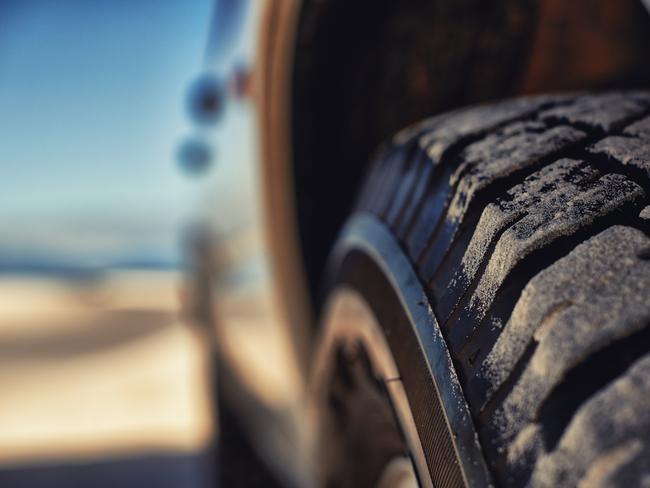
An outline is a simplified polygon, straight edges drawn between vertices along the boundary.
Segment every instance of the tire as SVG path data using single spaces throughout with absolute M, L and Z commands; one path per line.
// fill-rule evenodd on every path
M 441 483 L 440 445 L 455 455 L 458 473 L 447 476 L 448 483 L 548 486 L 637 486 L 650 478 L 650 175 L 650 93 L 613 93 L 600 95 L 548 96 L 522 99 L 462 110 L 429 119 L 400 133 L 380 149 L 363 185 L 357 206 L 330 261 L 330 289 L 353 288 L 369 304 L 381 326 L 402 379 L 433 483 Z M 455 387 L 461 395 L 452 402 Z

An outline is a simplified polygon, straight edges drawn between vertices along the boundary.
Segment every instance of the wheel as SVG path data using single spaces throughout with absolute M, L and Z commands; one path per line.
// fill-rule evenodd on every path
M 650 479 L 650 192 L 650 95 L 643 92 L 525 98 L 462 110 L 432 118 L 399 133 L 379 150 L 369 171 L 356 208 L 343 231 L 329 261 L 328 298 L 326 302 L 314 380 L 315 400 L 325 415 L 335 416 L 343 403 L 357 400 L 337 393 L 342 362 L 353 366 L 359 350 L 365 351 L 369 382 L 377 384 L 394 415 L 396 429 L 421 483 L 427 485 L 636 486 Z M 375 433 L 355 434 L 348 424 L 338 438 L 355 435 L 358 453 L 375 445 Z

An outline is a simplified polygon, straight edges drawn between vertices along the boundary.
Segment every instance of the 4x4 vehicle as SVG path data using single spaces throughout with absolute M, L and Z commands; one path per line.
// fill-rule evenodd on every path
M 219 366 L 219 400 L 222 413 L 221 469 L 224 477 L 254 483 L 253 462 L 265 463 L 274 479 L 284 484 L 374 485 L 396 473 L 426 486 L 637 486 L 650 480 L 650 91 L 650 16 L 639 0 L 494 0 L 371 0 L 273 0 L 250 2 L 218 1 L 213 28 L 232 49 L 211 48 L 209 67 L 222 82 L 202 86 L 234 86 L 219 131 L 240 130 L 239 151 L 254 149 L 238 172 L 228 171 L 228 164 L 243 164 L 241 154 L 221 154 L 214 208 L 224 209 L 214 223 L 220 235 L 198 251 L 203 316 L 215 326 Z M 196 94 L 198 112 L 214 110 L 219 96 L 207 89 Z M 252 105 L 240 94 L 246 85 Z

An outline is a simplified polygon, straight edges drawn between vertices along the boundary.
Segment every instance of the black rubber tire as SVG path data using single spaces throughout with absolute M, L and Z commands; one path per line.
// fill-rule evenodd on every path
M 637 486 L 650 475 L 650 205 L 650 93 L 612 93 L 600 95 L 552 96 L 519 99 L 440 115 L 399 133 L 379 151 L 360 194 L 356 212 L 371 213 L 389 227 L 418 274 L 444 336 L 473 419 L 487 463 L 497 484 L 544 486 Z

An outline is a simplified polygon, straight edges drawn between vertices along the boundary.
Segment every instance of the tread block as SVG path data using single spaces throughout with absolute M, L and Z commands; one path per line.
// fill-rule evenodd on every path
M 576 414 L 556 449 L 540 458 L 533 473 L 531 481 L 533 486 L 577 486 L 582 480 L 583 486 L 603 486 L 609 482 L 616 482 L 614 486 L 642 486 L 638 481 L 647 478 L 650 467 L 650 395 L 650 354 L 638 360 L 625 374 L 586 402 Z
M 583 127 L 602 132 L 608 132 L 618 129 L 627 124 L 628 121 L 644 113 L 650 104 L 650 97 L 644 94 L 616 93 L 612 93 L 604 95 L 587 95 L 577 98 L 574 104 L 567 106 L 555 107 L 540 113 L 541 120 L 561 120 L 575 126 Z
M 533 421 L 546 397 L 563 379 L 571 369 L 595 352 L 646 327 L 650 320 L 650 302 L 647 297 L 650 286 L 650 261 L 639 258 L 639 254 L 650 245 L 650 240 L 641 230 L 615 225 L 580 245 L 571 253 L 537 275 L 526 287 L 511 317 L 491 352 L 483 363 L 480 374 L 489 384 L 488 399 L 503 385 L 532 341 L 536 344 L 534 352 L 526 364 L 520 377 L 490 420 L 488 430 L 496 433 L 495 444 L 501 448 L 509 443 L 526 424 Z
M 642 179 L 650 177 L 650 116 L 626 128 L 622 136 L 611 136 L 603 139 L 588 149 L 591 153 L 604 155 L 615 160 L 629 169 Z
M 528 117 L 544 107 L 563 101 L 566 97 L 558 96 L 556 97 L 526 97 L 501 103 L 461 109 L 445 114 L 433 117 L 411 126 L 398 133 L 393 139 L 393 144 L 402 145 L 416 138 L 421 149 L 435 165 L 441 161 L 446 152 L 460 142 L 467 139 L 473 139 L 505 123 Z

